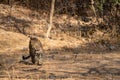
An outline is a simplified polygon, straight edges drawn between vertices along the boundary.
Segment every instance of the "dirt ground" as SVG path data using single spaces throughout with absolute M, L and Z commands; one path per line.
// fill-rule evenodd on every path
M 21 60 L 21 58 L 23 54 L 15 54 L 17 53 L 10 55 L 1 54 L 0 57 L 1 61 L 2 59 L 0 66 L 0 80 L 64 80 L 62 79 L 67 80 L 119 80 L 120 78 L 120 56 L 119 51 L 111 52 L 107 53 L 95 53 L 91 54 L 85 53 L 73 54 L 72 52 L 68 51 L 46 51 L 45 55 L 44 56 L 43 64 L 41 65 L 33 65 L 29 60 L 23 63 Z

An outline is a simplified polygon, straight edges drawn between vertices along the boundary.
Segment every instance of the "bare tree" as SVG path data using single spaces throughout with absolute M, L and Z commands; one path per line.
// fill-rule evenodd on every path
M 46 38 L 49 38 L 51 29 L 52 29 L 52 25 L 53 21 L 52 22 L 54 11 L 55 0 L 52 0 L 51 6 L 50 19 L 50 25 L 49 23 L 48 28 Z
M 14 0 L 8 0 L 8 3 L 10 7 L 10 14 L 8 15 L 12 16 L 12 9 Z
M 96 12 L 94 5 L 94 0 L 91 0 L 92 9 L 96 18 L 96 15 L 97 17 Z

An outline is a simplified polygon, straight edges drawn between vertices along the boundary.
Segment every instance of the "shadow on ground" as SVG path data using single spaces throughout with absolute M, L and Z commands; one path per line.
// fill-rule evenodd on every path
M 0 23 L 2 26 L 0 26 L 1 29 L 8 30 L 9 32 L 9 30 L 17 32 L 24 34 L 26 34 L 26 28 L 29 28 L 32 23 L 31 21 L 27 21 L 23 19 L 17 18 L 13 16 L 7 15 L 9 16 L 5 16 L 1 14 L 0 15 L 1 15 L 0 18 Z M 3 25 L 5 27 L 2 27 Z

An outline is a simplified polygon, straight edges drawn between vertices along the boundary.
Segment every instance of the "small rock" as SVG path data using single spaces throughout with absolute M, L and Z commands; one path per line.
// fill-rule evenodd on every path
M 110 51 L 111 50 L 115 50 L 117 48 L 114 46 L 109 46 Z
M 51 73 L 50 72 L 49 78 L 54 80 L 56 78 L 55 74 Z

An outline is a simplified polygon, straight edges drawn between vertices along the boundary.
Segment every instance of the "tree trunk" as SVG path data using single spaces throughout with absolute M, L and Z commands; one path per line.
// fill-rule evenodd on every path
M 51 29 L 52 29 L 52 25 L 53 21 L 52 22 L 54 10 L 55 0 L 52 0 L 51 6 L 50 19 L 50 25 L 49 23 L 48 28 L 46 38 L 49 38 Z

